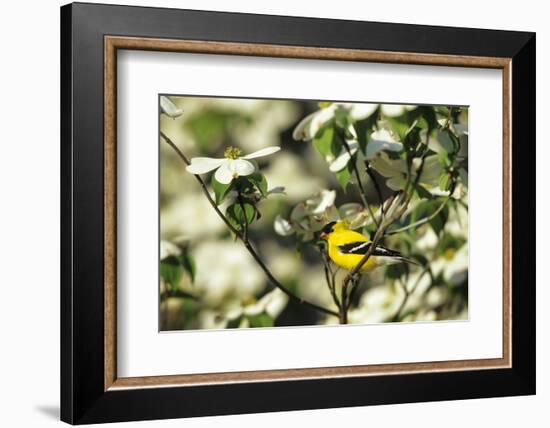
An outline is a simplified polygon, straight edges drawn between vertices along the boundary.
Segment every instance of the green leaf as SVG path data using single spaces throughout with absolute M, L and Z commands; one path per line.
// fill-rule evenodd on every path
M 355 162 L 355 157 L 351 157 L 353 158 L 348 162 L 348 164 L 345 168 L 340 171 L 336 172 L 336 177 L 338 181 L 344 190 L 346 190 L 347 186 L 349 183 L 351 179 L 352 173 L 352 162 Z
M 452 162 L 450 158 L 449 157 L 449 153 L 446 151 L 440 151 L 437 156 L 440 162 L 443 166 L 447 168 L 451 166 L 452 164 Z
M 448 250 L 453 250 L 458 251 L 467 241 L 463 238 L 454 236 L 446 232 L 441 238 L 438 245 L 438 251 L 443 254 Z
M 429 221 L 429 223 L 436 234 L 438 236 L 444 228 L 448 218 L 449 211 L 446 205 L 436 216 Z M 436 210 L 441 202 L 439 201 L 430 201 L 434 204 L 436 204 Z
M 428 200 L 423 200 L 417 205 L 412 214 L 406 223 L 401 226 L 405 226 L 416 221 L 430 216 L 434 214 L 436 210 L 440 208 L 446 197 L 440 197 Z M 449 211 L 447 204 L 434 218 L 429 221 L 429 224 L 437 235 L 444 227 L 447 221 L 449 213 Z
M 215 195 L 215 200 L 217 205 L 220 205 L 223 201 L 227 195 L 233 184 L 233 180 L 228 184 L 223 184 L 216 180 L 214 174 L 211 179 L 211 185 Z
M 452 152 L 454 147 L 451 139 L 447 130 L 440 130 L 437 134 L 437 139 L 438 141 L 445 151 L 450 153 Z
M 446 191 L 450 189 L 451 182 L 449 174 L 445 173 L 439 177 L 439 188 L 444 191 Z
M 386 277 L 389 279 L 398 279 L 402 277 L 404 275 L 408 274 L 409 270 L 408 264 L 404 263 L 399 263 L 397 264 L 393 264 L 388 266 L 386 270 Z
M 256 214 L 255 206 L 247 202 L 242 203 L 242 207 L 240 203 L 236 203 L 228 207 L 226 211 L 226 214 L 230 220 L 234 220 L 240 226 L 247 224 L 251 224 L 255 218 Z
M 265 312 L 257 315 L 248 315 L 247 317 L 250 323 L 251 328 L 252 327 L 273 327 L 274 325 L 274 321 L 269 314 L 265 313 Z
M 267 187 L 268 189 L 268 184 L 266 179 L 264 175 L 260 173 L 255 173 L 249 176 L 248 175 L 248 180 L 255 186 L 263 197 L 267 197 L 268 192 Z
M 365 119 L 361 120 L 355 122 L 354 127 L 356 131 L 358 140 L 360 147 L 363 152 L 366 150 L 367 142 L 371 135 L 376 124 L 379 115 L 377 110 Z
M 423 129 L 429 128 L 430 129 L 436 129 L 438 125 L 436 113 L 434 107 L 424 106 L 419 106 L 417 109 L 420 114 L 421 114 L 421 118 L 419 122 L 419 126 Z
M 330 155 L 334 156 L 333 151 L 333 142 L 335 135 L 335 129 L 331 126 L 326 126 L 318 132 L 316 137 L 313 140 L 313 145 L 321 155 L 325 157 Z
M 189 253 L 185 253 L 179 256 L 179 257 L 181 265 L 188 274 L 191 279 L 191 283 L 195 281 L 196 271 L 196 265 L 195 260 L 191 257 Z
M 226 328 L 231 329 L 238 328 L 241 322 L 243 317 L 241 316 L 238 317 L 232 320 L 229 320 L 227 325 Z
M 415 260 L 419 263 L 424 266 L 428 265 L 429 261 L 425 256 L 425 255 L 418 253 L 414 253 L 416 254 L 411 254 L 410 257 Z
M 351 119 L 347 111 L 341 107 L 339 105 L 335 110 L 334 112 L 335 120 L 336 125 L 340 128 L 344 130 L 348 128 Z
M 415 187 L 416 193 L 419 198 L 424 199 L 432 199 L 433 196 L 432 195 L 426 188 L 419 184 L 418 183 Z
M 174 255 L 171 255 L 161 260 L 160 265 L 160 275 L 164 281 L 168 284 L 171 290 L 176 289 L 182 277 L 184 271 L 182 266 L 178 257 Z
M 406 147 L 410 148 L 411 150 L 415 148 L 420 140 L 419 137 L 421 128 L 417 126 L 413 126 L 406 131 L 406 135 L 404 137 L 403 141 Z
M 226 211 L 226 217 L 231 225 L 237 230 L 240 231 L 242 228 L 242 226 L 240 222 L 228 211 Z M 236 240 L 237 238 L 235 235 L 234 239 Z
M 194 260 L 189 253 L 185 253 L 178 255 L 171 255 L 160 261 L 160 274 L 163 280 L 169 285 L 171 290 L 177 289 L 179 282 L 180 282 L 184 272 L 187 272 L 192 282 L 194 282 L 196 271 L 196 265 Z
M 247 126 L 252 122 L 251 118 L 236 112 L 214 109 L 205 111 L 201 109 L 201 111 L 189 117 L 185 125 L 191 132 L 194 138 L 201 147 L 211 148 L 215 146 L 225 138 L 235 126 L 243 125 Z
M 180 310 L 182 320 L 186 328 L 192 328 L 196 327 L 195 322 L 201 310 L 200 303 L 195 300 L 186 298 L 182 300 L 182 305 Z
M 403 141 L 406 135 L 410 125 L 407 123 L 396 118 L 387 118 L 387 122 L 391 125 L 391 127 L 395 133 L 399 136 L 399 141 Z

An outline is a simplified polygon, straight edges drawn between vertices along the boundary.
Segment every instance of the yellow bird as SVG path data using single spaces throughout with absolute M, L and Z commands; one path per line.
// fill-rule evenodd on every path
M 354 268 L 362 259 L 369 249 L 371 244 L 370 240 L 366 237 L 359 233 L 349 229 L 345 223 L 341 221 L 337 222 L 333 221 L 324 226 L 321 232 L 320 238 L 327 241 L 328 245 L 328 254 L 331 260 L 337 265 L 345 269 L 350 270 Z M 399 252 L 385 248 L 382 246 L 378 245 L 371 254 L 368 260 L 361 268 L 361 272 L 369 272 L 380 266 L 404 262 L 415 264 L 420 264 L 415 261 L 405 257 Z

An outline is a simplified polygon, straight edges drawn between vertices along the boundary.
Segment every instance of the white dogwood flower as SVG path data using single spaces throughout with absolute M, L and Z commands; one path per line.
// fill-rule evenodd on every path
M 335 207 L 336 191 L 323 189 L 323 190 L 305 201 L 296 205 L 292 210 L 288 220 L 278 214 L 274 221 L 274 229 L 277 234 L 283 236 L 288 236 L 296 233 L 300 235 L 303 241 L 308 241 L 314 238 L 314 233 L 320 230 L 328 221 L 341 220 L 346 221 L 352 229 L 364 226 L 370 222 L 370 218 L 368 213 L 362 205 L 357 203 L 347 203 L 342 205 L 338 208 Z
M 347 141 L 347 147 L 342 147 L 339 154 L 334 160 L 328 159 L 329 163 L 329 170 L 332 172 L 336 172 L 340 171 L 346 167 L 351 159 L 357 152 L 360 144 L 356 141 Z
M 378 107 L 378 104 L 360 103 L 320 103 L 321 108 L 305 117 L 296 127 L 293 132 L 293 138 L 296 140 L 308 141 L 314 138 L 318 131 L 326 124 L 335 118 L 336 113 L 338 109 L 344 110 L 354 121 L 365 119 L 374 113 Z
M 186 167 L 187 171 L 193 174 L 203 174 L 215 170 L 215 179 L 222 184 L 229 184 L 232 180 L 242 176 L 247 176 L 253 174 L 256 168 L 254 164 L 248 160 L 269 155 L 279 151 L 280 147 L 273 146 L 262 149 L 242 157 L 242 153 L 240 149 L 233 147 L 228 147 L 224 153 L 224 158 L 197 157 L 191 159 L 191 164 Z
M 329 221 L 334 218 L 337 214 L 334 204 L 336 197 L 336 191 L 332 190 L 322 189 L 321 191 L 304 201 L 296 205 L 291 211 L 289 221 L 279 215 L 275 218 L 274 227 L 276 233 L 282 236 L 287 236 L 296 233 L 302 235 L 304 241 L 313 239 L 313 233 L 319 230 Z
M 386 151 L 392 151 L 397 152 L 401 151 L 403 147 L 402 143 L 397 141 L 389 131 L 385 129 L 381 129 L 372 133 L 368 142 L 365 155 L 367 159 L 371 159 L 379 152 L 383 150 Z
M 288 296 L 284 292 L 277 288 L 267 293 L 257 301 L 243 304 L 241 307 L 234 308 L 226 314 L 227 318 L 232 320 L 240 317 L 244 315 L 247 316 L 253 316 L 265 313 L 275 320 L 279 316 L 286 306 L 288 302 Z
M 382 104 L 380 107 L 383 115 L 389 117 L 396 117 L 400 116 L 409 111 L 415 110 L 418 106 L 414 105 L 389 104 L 388 104 Z
M 390 159 L 386 152 L 378 152 L 371 161 L 371 165 L 384 177 L 387 178 L 386 185 L 393 190 L 397 190 L 404 189 L 408 181 L 409 173 L 406 161 L 402 159 Z M 422 167 L 421 177 L 418 181 L 429 186 L 438 186 L 439 176 L 444 172 L 437 155 L 427 156 L 423 161 L 419 158 L 415 158 L 412 163 L 412 167 L 410 172 L 412 183 L 416 180 L 418 170 Z
M 163 113 L 168 116 L 172 118 L 176 118 L 182 115 L 183 114 L 183 110 L 178 107 L 166 96 L 161 96 L 160 99 L 160 103 L 161 113 Z
M 160 259 L 162 260 L 171 255 L 177 256 L 181 254 L 181 249 L 175 244 L 169 241 L 164 240 L 160 240 Z

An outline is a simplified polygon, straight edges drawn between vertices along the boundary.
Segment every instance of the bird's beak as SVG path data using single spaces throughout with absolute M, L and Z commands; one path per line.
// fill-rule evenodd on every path
M 328 235 L 327 233 L 323 232 L 320 235 L 320 239 L 322 240 L 326 240 Z

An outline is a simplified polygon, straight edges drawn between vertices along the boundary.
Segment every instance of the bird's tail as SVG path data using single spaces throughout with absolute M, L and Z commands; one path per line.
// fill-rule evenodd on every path
M 415 260 L 411 258 L 403 256 L 401 256 L 401 260 L 404 262 L 411 264 L 413 264 L 418 266 L 422 266 L 422 264 Z
M 403 263 L 403 262 L 419 266 L 422 266 L 422 264 L 415 260 L 411 258 L 400 255 L 396 256 L 394 256 L 390 257 L 391 261 L 392 264 L 397 263 Z
M 379 245 L 376 248 L 373 254 L 379 256 L 383 256 L 387 263 L 389 262 L 390 264 L 401 263 L 403 262 L 421 266 L 421 264 L 415 260 L 411 258 L 407 257 L 403 255 L 399 252 L 394 250 L 391 250 Z

